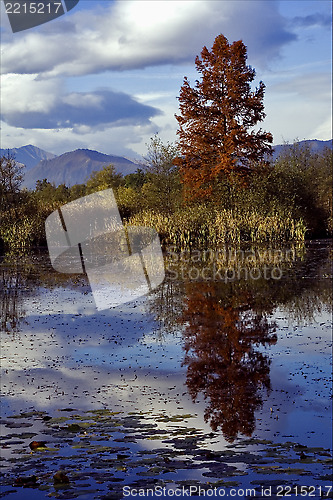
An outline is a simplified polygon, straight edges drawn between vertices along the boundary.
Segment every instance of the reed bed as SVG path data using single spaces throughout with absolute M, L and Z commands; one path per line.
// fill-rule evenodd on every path
M 224 209 L 220 210 L 202 205 L 182 209 L 168 215 L 151 210 L 143 211 L 133 216 L 126 222 L 129 225 L 154 227 L 159 234 L 163 243 L 172 245 L 179 250 L 190 248 L 201 248 L 215 246 L 222 244 L 237 244 L 242 242 L 261 243 L 278 243 L 304 241 L 307 228 L 302 219 L 295 220 L 290 213 L 274 213 L 267 215 L 263 215 L 256 211 L 238 211 Z
M 45 218 L 59 206 L 55 203 L 50 203 L 38 209 L 31 206 L 29 212 L 25 210 L 25 206 L 10 209 L 1 216 L 0 227 L 1 231 L 0 236 L 5 246 L 6 252 L 19 254 L 28 252 L 34 245 L 38 245 L 45 240 Z
M 30 218 L 25 216 L 16 220 L 13 218 L 7 222 L 2 231 L 2 238 L 5 245 L 11 253 L 12 252 L 17 253 L 24 252 L 30 248 L 33 240 L 33 224 Z

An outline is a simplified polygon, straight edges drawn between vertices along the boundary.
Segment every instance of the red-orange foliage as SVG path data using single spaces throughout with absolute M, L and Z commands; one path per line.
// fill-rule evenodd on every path
M 180 91 L 179 101 L 181 114 L 176 116 L 179 126 L 178 132 L 180 149 L 182 156 L 175 161 L 179 166 L 183 182 L 193 196 L 204 198 L 212 193 L 214 183 L 220 179 L 222 174 L 228 174 L 233 171 L 242 172 L 249 170 L 255 163 L 264 163 L 266 155 L 271 153 L 272 135 L 260 129 L 256 131 L 251 130 L 256 124 L 265 118 L 263 101 L 265 86 L 262 81 L 254 91 L 250 88 L 255 76 L 255 70 L 246 64 L 247 49 L 241 40 L 230 44 L 222 34 L 215 39 L 211 52 L 204 46 L 200 59 L 197 55 L 195 63 L 201 78 L 192 89 L 186 76 Z
M 266 317 L 252 310 L 253 299 L 250 293 L 238 290 L 223 298 L 218 283 L 197 282 L 188 285 L 186 307 L 182 320 L 188 322 L 183 333 L 185 356 L 183 364 L 187 366 L 186 384 L 194 402 L 202 391 L 207 406 L 203 415 L 214 431 L 221 429 L 225 438 L 231 442 L 241 433 L 250 437 L 255 429 L 255 413 L 263 404 L 261 389 L 270 390 L 270 361 L 263 353 L 255 349 L 255 345 L 275 344 L 274 324 L 269 324 Z

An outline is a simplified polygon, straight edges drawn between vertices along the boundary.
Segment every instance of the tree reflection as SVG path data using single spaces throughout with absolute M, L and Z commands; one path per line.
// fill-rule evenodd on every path
M 22 290 L 24 286 L 24 279 L 18 268 L 18 266 L 11 263 L 11 267 L 0 266 L 0 330 L 8 333 L 10 332 L 15 333 L 19 330 L 19 326 L 25 315 L 25 312 L 22 303 Z
M 254 346 L 276 343 L 276 335 L 272 333 L 275 325 L 269 323 L 264 315 L 252 312 L 251 305 L 252 299 L 249 293 L 238 289 L 233 293 L 232 286 L 228 287 L 229 295 L 222 294 L 218 283 L 188 283 L 187 295 L 183 320 L 187 323 L 184 332 L 184 342 L 185 356 L 183 364 L 187 366 L 187 386 L 192 399 L 196 400 L 201 391 L 207 403 L 204 416 L 214 430 L 221 429 L 227 441 L 233 441 L 239 433 L 250 436 L 255 428 L 255 412 L 262 404 L 262 390 L 270 391 L 270 361 L 264 354 L 254 348 Z
M 25 302 L 28 297 L 39 297 L 42 288 L 52 289 L 60 286 L 68 288 L 78 288 L 81 290 L 90 290 L 85 276 L 81 275 L 71 275 L 59 273 L 53 270 L 48 258 L 44 254 L 38 255 L 31 254 L 17 257 L 9 255 L 0 258 L 0 331 L 8 333 L 16 333 L 20 332 L 22 323 L 26 320 Z

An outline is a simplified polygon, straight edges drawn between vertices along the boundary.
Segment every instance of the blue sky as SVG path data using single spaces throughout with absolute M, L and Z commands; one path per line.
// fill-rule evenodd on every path
M 41 26 L 13 34 L 1 1 L 2 74 L 1 111 L 1 148 L 19 147 L 30 143 L 56 154 L 79 148 L 95 149 L 104 153 L 136 158 L 145 153 L 150 137 L 157 132 L 163 141 L 175 142 L 177 125 L 174 115 L 178 110 L 177 97 L 185 75 L 193 85 L 197 76 L 194 60 L 205 45 L 210 49 L 216 36 L 222 33 L 231 41 L 242 39 L 248 49 L 248 63 L 256 69 L 258 83 L 260 79 L 266 84 L 265 107 L 267 116 L 261 127 L 273 133 L 275 145 L 296 139 L 332 139 L 331 120 L 331 31 L 332 13 L 330 0 L 281 0 L 145 0 L 80 0 L 79 4 L 66 15 Z

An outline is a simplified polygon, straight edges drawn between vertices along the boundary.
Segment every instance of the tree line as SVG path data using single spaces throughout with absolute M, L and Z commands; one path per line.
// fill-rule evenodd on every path
M 121 216 L 127 223 L 154 225 L 166 242 L 176 243 L 169 232 L 178 230 L 180 235 L 186 236 L 185 231 L 193 228 L 188 245 L 193 247 L 215 241 L 212 233 L 201 241 L 199 233 L 217 224 L 216 216 L 220 215 L 219 227 L 226 223 L 246 226 L 240 236 L 229 242 L 234 243 L 243 240 L 255 241 L 261 238 L 250 238 L 251 220 L 257 227 L 260 222 L 254 215 L 259 214 L 263 224 L 278 224 L 283 231 L 282 225 L 291 222 L 303 221 L 304 232 L 298 237 L 293 237 L 284 230 L 278 239 L 285 240 L 332 236 L 332 152 L 329 148 L 319 153 L 311 151 L 310 147 L 296 142 L 285 149 L 281 155 L 267 166 L 254 169 L 246 179 L 235 174 L 223 178 L 214 188 L 219 192 L 218 197 L 205 199 L 184 198 L 179 167 L 174 165 L 174 159 L 179 157 L 175 144 L 165 144 L 156 136 L 151 139 L 144 165 L 135 172 L 124 176 L 116 172 L 114 166 L 110 165 L 92 174 L 85 183 L 69 187 L 64 184 L 56 186 L 45 179 L 37 181 L 35 190 L 22 189 L 23 168 L 9 155 L 0 158 L 0 239 L 7 250 L 22 250 L 46 244 L 44 226 L 46 217 L 55 209 L 73 200 L 100 190 L 113 188 Z M 273 234 L 270 227 L 263 227 L 268 235 Z
M 141 167 L 134 173 L 123 176 L 111 165 L 92 174 L 84 184 L 70 186 L 55 186 L 46 179 L 37 180 L 35 190 L 22 189 L 23 169 L 10 155 L 2 156 L 0 166 L 0 241 L 6 249 L 19 250 L 45 244 L 44 223 L 47 216 L 59 206 L 96 191 L 110 188 L 114 190 L 120 213 L 125 223 L 153 225 L 165 242 L 181 247 L 191 247 L 242 241 L 261 242 L 302 240 L 306 237 L 328 237 L 332 235 L 332 150 L 328 148 L 320 153 L 313 152 L 309 147 L 296 142 L 284 150 L 277 160 L 272 161 L 272 135 L 257 126 L 265 117 L 263 101 L 265 86 L 261 81 L 256 89 L 252 89 L 256 71 L 246 64 L 248 51 L 241 40 L 230 44 L 222 34 L 215 39 L 211 52 L 205 46 L 194 62 L 201 77 L 192 87 L 186 76 L 179 92 L 178 143 L 163 143 L 157 134 L 152 137 Z

